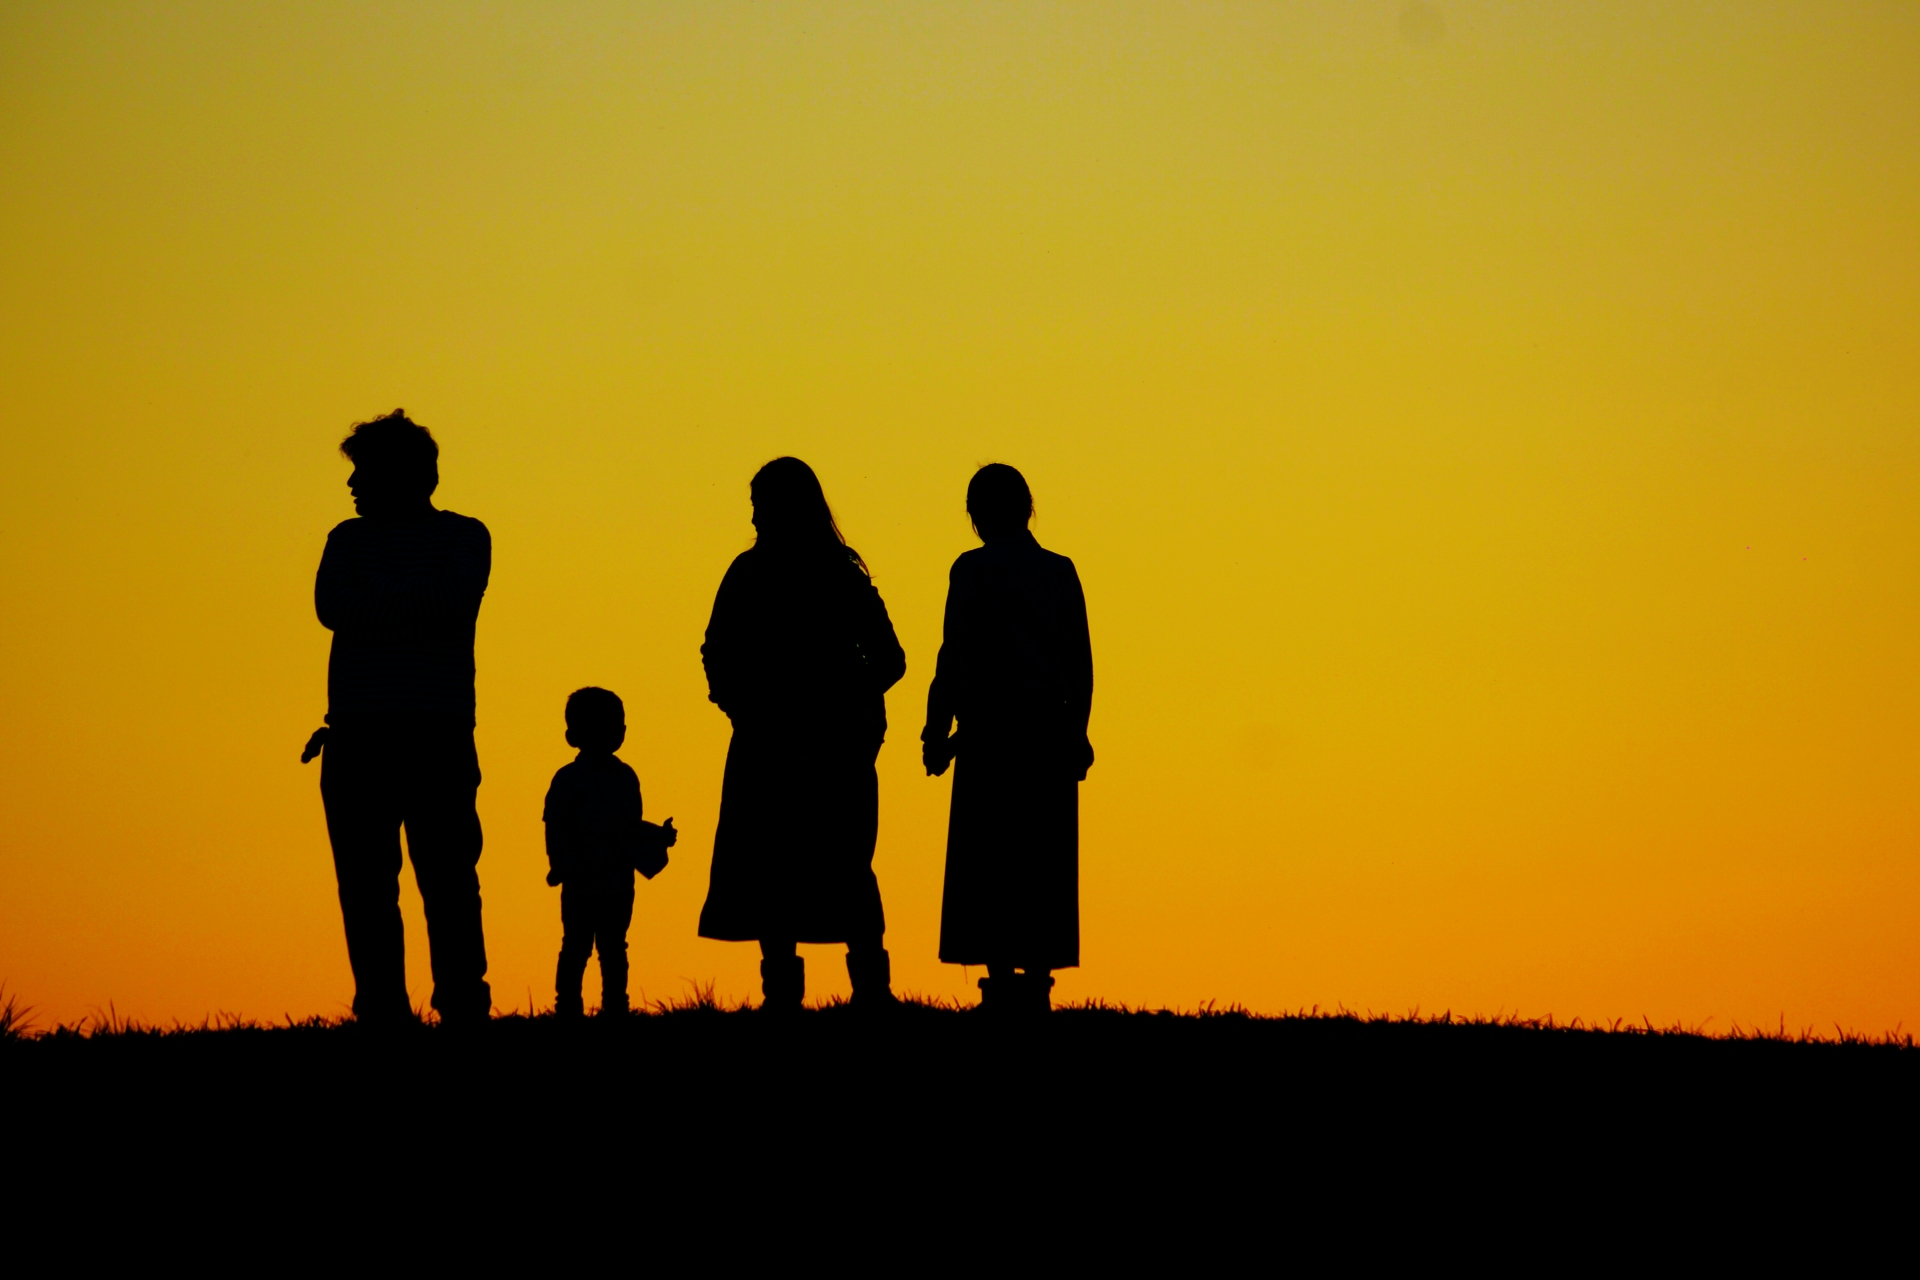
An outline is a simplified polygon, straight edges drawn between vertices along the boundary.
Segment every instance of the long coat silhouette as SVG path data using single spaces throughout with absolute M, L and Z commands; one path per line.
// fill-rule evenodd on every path
M 878 591 L 847 549 L 782 547 L 765 541 L 735 558 L 719 588 L 702 651 L 712 699 L 733 721 L 708 895 L 698 933 L 712 939 L 844 943 L 879 939 L 886 925 L 871 863 L 877 834 L 878 794 L 875 760 L 886 731 L 884 692 L 903 676 L 906 660 Z
M 927 737 L 942 740 L 956 717 L 955 766 L 941 924 L 940 960 L 949 963 L 1053 969 L 1077 966 L 1079 957 L 1078 883 L 1078 786 L 1094 759 L 1086 734 L 1094 680 L 1084 593 L 1071 559 L 1047 551 L 1024 529 L 962 554 L 952 568 L 938 668 L 930 689 Z

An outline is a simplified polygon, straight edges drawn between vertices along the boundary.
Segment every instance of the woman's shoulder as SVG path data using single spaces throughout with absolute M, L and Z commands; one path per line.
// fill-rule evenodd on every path
M 955 560 L 950 570 L 950 577 L 957 579 L 979 573 L 987 563 L 989 548 L 983 545 L 961 553 Z
M 722 580 L 722 587 L 758 577 L 763 567 L 765 558 L 759 547 L 749 547 L 739 553 L 731 560 Z
M 1082 590 L 1074 562 L 1068 556 L 1045 549 L 1033 541 L 1022 554 L 1031 580 L 1047 593 L 1068 600 L 1080 594 Z

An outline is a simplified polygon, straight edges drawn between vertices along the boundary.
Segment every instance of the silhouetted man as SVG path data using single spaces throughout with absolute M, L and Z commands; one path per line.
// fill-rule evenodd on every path
M 477 867 L 483 840 L 474 802 L 480 776 L 474 744 L 474 640 L 477 615 L 490 574 L 491 540 L 482 522 L 433 507 L 438 450 L 430 433 L 399 411 L 355 426 L 340 449 L 355 466 L 348 482 L 359 518 L 344 521 L 331 531 L 315 583 L 319 621 L 334 633 L 328 675 L 328 723 L 308 752 L 324 743 L 321 783 L 356 994 L 353 1007 L 357 1022 L 392 1026 L 412 1019 L 405 981 L 403 928 L 398 905 L 402 826 L 427 919 L 433 978 L 432 1005 L 447 1024 L 484 1021 L 490 1013 Z

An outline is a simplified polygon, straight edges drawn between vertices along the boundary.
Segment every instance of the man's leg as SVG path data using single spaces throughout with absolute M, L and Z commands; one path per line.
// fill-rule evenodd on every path
M 479 773 L 470 735 L 460 735 L 446 742 L 415 742 L 405 814 L 408 846 L 427 921 L 434 987 L 431 1003 L 445 1021 L 485 1020 L 491 1012 L 477 867 L 482 847 L 482 831 L 475 807 Z
M 398 904 L 401 861 L 400 835 L 401 815 L 383 758 L 345 734 L 335 733 L 322 756 L 321 790 L 335 866 L 346 941 L 356 988 L 353 1009 L 357 1021 L 368 1025 L 401 1023 L 413 1017 L 405 982 L 403 925 Z

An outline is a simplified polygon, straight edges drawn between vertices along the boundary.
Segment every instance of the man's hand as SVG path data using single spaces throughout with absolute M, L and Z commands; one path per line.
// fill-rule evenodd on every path
M 678 833 L 673 824 L 673 819 L 669 816 L 662 825 L 663 837 L 663 843 L 665 847 L 672 847 L 677 843 Z
M 954 736 L 945 736 L 940 738 L 923 741 L 923 762 L 928 776 L 940 776 L 944 774 L 953 761 L 958 743 Z
M 324 726 L 314 731 L 310 737 L 301 755 L 301 763 L 306 764 L 321 754 L 329 734 L 329 729 Z

